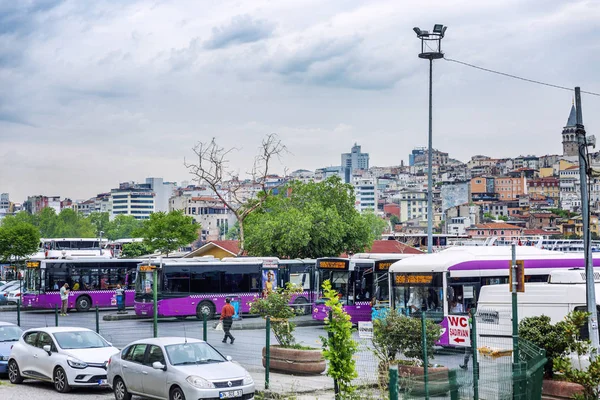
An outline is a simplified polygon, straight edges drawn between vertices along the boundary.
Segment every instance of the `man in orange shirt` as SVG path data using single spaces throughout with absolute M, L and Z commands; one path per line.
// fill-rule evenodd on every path
M 226 344 L 228 336 L 232 342 L 229 343 L 234 344 L 235 338 L 231 335 L 230 331 L 233 321 L 232 317 L 236 313 L 234 308 L 231 304 L 231 299 L 226 297 L 226 303 L 222 310 L 220 319 L 223 323 L 223 330 L 225 334 L 224 339 L 221 341 Z

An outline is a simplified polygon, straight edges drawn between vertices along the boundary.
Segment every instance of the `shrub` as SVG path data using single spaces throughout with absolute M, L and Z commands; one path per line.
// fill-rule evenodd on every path
M 353 357 L 358 348 L 357 342 L 352 339 L 352 333 L 353 329 L 350 320 L 350 316 L 344 311 L 337 292 L 332 288 L 329 279 L 322 284 L 325 299 L 327 297 L 326 306 L 330 308 L 332 317 L 331 320 L 326 319 L 325 329 L 328 333 L 328 337 L 321 336 L 321 340 L 323 344 L 323 356 L 328 362 L 327 375 L 333 378 L 339 390 L 339 394 L 335 399 L 351 397 L 355 389 L 350 382 L 358 376 L 356 369 L 356 361 Z
M 570 345 L 571 340 L 565 337 L 565 332 L 566 322 L 562 321 L 554 325 L 550 323 L 550 317 L 543 315 L 540 316 L 524 318 L 519 324 L 519 337 L 525 339 L 546 351 L 546 356 L 548 360 L 544 367 L 544 376 L 548 378 L 553 378 L 553 360 L 564 353 Z
M 580 336 L 581 328 L 588 320 L 590 313 L 578 311 L 573 311 L 565 317 L 564 326 L 564 340 L 570 344 L 561 356 L 554 359 L 554 365 L 555 371 L 562 374 L 568 381 L 580 384 L 584 389 L 582 395 L 576 395 L 578 399 L 591 400 L 600 398 L 600 358 L 597 353 L 597 349 L 593 348 L 589 340 L 582 340 Z M 590 356 L 590 363 L 587 369 L 581 369 L 582 358 Z M 572 357 L 573 353 L 578 357 L 578 365 L 573 365 Z
M 297 315 L 301 310 L 297 310 L 290 306 L 290 302 L 293 295 L 302 291 L 302 289 L 288 283 L 285 288 L 279 288 L 272 292 L 261 298 L 257 298 L 250 303 L 250 313 L 257 314 L 265 318 L 268 316 L 271 318 L 271 327 L 277 341 L 282 347 L 291 348 L 296 348 L 295 338 L 293 334 L 296 325 L 288 320 Z
M 416 318 L 402 315 L 391 310 L 384 318 L 373 321 L 373 343 L 374 351 L 380 360 L 389 363 L 396 360 L 397 355 L 400 353 L 409 358 L 419 359 L 421 365 L 433 358 L 433 346 L 440 338 L 442 331 L 441 326 L 429 319 L 426 320 L 426 343 L 428 360 L 424 360 L 423 356 L 422 327 L 420 318 Z

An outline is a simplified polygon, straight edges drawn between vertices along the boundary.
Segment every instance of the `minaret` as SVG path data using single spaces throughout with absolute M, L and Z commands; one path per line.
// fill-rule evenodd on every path
M 576 132 L 576 110 L 574 104 L 573 104 L 569 115 L 567 123 L 562 132 L 563 156 L 578 156 L 578 152 Z

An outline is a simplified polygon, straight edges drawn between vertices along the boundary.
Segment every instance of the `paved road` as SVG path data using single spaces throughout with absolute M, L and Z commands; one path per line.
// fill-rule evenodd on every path
M 208 341 L 224 355 L 229 355 L 253 374 L 258 389 L 262 390 L 264 386 L 264 369 L 262 365 L 262 352 L 266 339 L 264 329 L 249 329 L 233 330 L 232 334 L 236 337 L 235 345 L 221 343 L 223 333 L 212 328 L 213 323 L 208 322 Z M 153 325 L 150 321 L 139 320 L 103 321 L 102 316 L 111 312 L 104 311 L 100 313 L 100 333 L 115 346 L 121 348 L 132 341 L 153 336 Z M 280 393 L 296 393 L 308 390 L 326 390 L 332 388 L 332 380 L 326 376 L 290 377 L 285 375 L 271 374 L 271 388 Z M 371 343 L 366 340 L 360 340 L 355 332 L 355 337 L 359 342 L 359 350 L 355 356 L 359 377 L 355 383 L 362 384 L 373 384 L 377 382 L 377 371 L 378 361 L 371 350 Z M 158 325 L 159 336 L 184 336 L 202 338 L 204 325 L 193 317 L 182 321 L 176 319 L 160 321 Z M 0 378 L 0 382 L 5 382 L 5 386 L 0 386 L 0 399 L 17 399 L 22 400 L 27 397 L 34 399 L 45 397 L 46 393 L 54 395 L 53 389 L 43 384 L 32 383 L 16 388 Z M 296 327 L 296 339 L 299 344 L 321 348 L 320 336 L 327 335 L 322 326 Z M 21 326 L 25 329 L 43 326 L 54 326 L 55 320 L 53 312 L 26 312 L 21 314 Z M 82 313 L 72 312 L 66 317 L 59 317 L 59 326 L 78 326 L 95 329 L 96 323 L 95 313 Z M 463 360 L 463 352 L 445 352 L 436 354 L 434 361 L 451 368 L 456 368 Z M 112 398 L 112 393 L 94 390 L 78 392 L 83 398 L 92 400 Z M 0 312 L 0 321 L 16 322 L 16 312 Z M 241 323 L 235 322 L 243 328 L 245 321 L 256 321 L 256 318 L 247 317 Z M 23 396 L 24 391 L 29 394 L 29 387 L 35 396 Z M 276 344 L 275 336 L 271 335 L 271 344 Z M 255 322 L 246 325 L 256 325 Z M 52 400 L 53 396 L 45 399 Z

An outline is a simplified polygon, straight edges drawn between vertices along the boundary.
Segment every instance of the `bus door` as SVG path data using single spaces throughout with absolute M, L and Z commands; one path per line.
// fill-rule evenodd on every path
M 333 258 L 327 259 L 317 259 L 316 265 L 318 278 L 316 283 L 319 285 L 318 292 L 320 293 L 320 297 L 323 297 L 322 285 L 324 281 L 329 280 L 333 289 L 339 293 L 340 301 L 345 305 L 349 304 L 351 293 L 352 291 L 350 286 L 351 280 L 349 268 L 349 259 Z M 324 302 L 321 298 L 316 302 Z
M 446 292 L 446 296 L 448 307 L 448 314 L 466 314 L 472 308 L 476 307 L 477 298 L 482 284 L 478 281 L 465 281 L 464 279 L 450 278 L 448 281 L 448 286 Z
M 374 279 L 373 262 L 371 261 L 353 262 L 353 270 L 351 274 L 351 287 L 352 291 L 351 296 L 352 300 L 356 302 L 370 302 L 371 300 L 372 292 L 374 284 Z
M 390 302 L 389 295 L 389 273 L 388 275 L 389 267 L 398 260 L 395 259 L 393 260 L 376 260 L 374 263 L 374 279 L 372 300 L 377 307 L 389 307 Z

